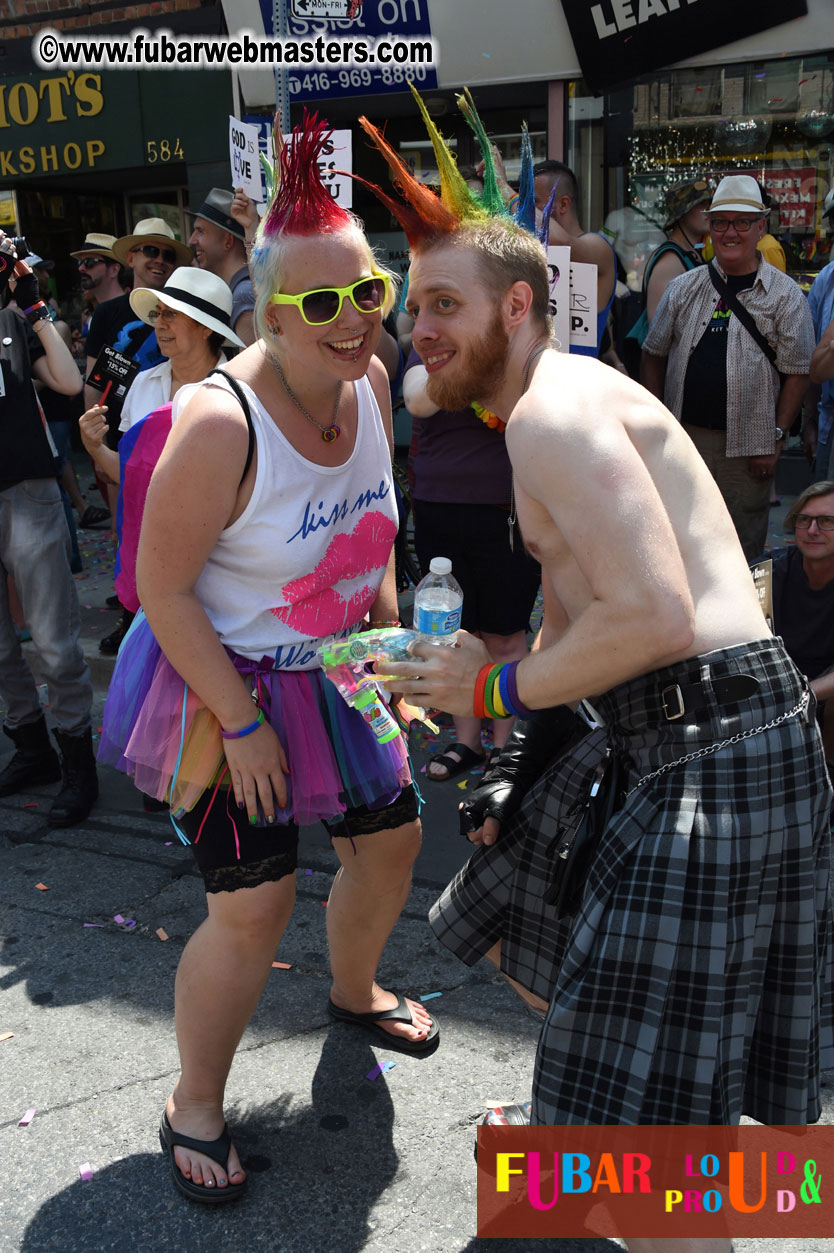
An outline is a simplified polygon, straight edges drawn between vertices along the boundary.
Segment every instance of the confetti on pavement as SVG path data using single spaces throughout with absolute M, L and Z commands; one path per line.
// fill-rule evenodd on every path
M 88 1181 L 92 1180 L 94 1173 L 93 1169 L 90 1164 L 85 1162 L 78 1167 L 80 1177 L 82 1181 Z
M 168 935 L 162 927 L 159 927 L 155 933 L 161 941 L 168 941 L 169 937 Z
M 41 882 L 37 882 L 35 886 L 37 890 L 46 891 L 50 890 L 48 886 Z
M 9 1039 L 14 1038 L 14 1033 L 11 1031 L 7 1031 L 0 1034 L 0 1042 L 5 1041 Z
M 292 964 L 290 963 L 274 961 L 272 964 L 273 968 L 284 970 L 289 970 L 292 968 Z
M 36 1108 L 30 1108 L 22 1116 L 17 1125 L 20 1127 L 28 1127 L 34 1117 L 36 1112 Z
M 380 1075 L 394 1068 L 397 1063 L 387 1060 L 377 1064 L 373 1069 L 366 1074 L 366 1079 L 373 1081 Z
M 425 994 L 419 997 L 421 1002 L 425 1002 L 438 997 L 442 996 L 442 992 L 431 992 L 433 993 Z

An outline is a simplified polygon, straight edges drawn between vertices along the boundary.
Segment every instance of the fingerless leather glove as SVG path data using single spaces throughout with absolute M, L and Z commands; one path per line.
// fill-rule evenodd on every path
M 503 824 L 516 813 L 528 791 L 550 763 L 587 731 L 587 726 L 566 704 L 551 708 L 537 711 L 529 719 L 517 721 L 496 765 L 491 770 L 489 776 L 461 805 L 459 811 L 461 832 L 464 837 L 481 827 L 488 816 Z

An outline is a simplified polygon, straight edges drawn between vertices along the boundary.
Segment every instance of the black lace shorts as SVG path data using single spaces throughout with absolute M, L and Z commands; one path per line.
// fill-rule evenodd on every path
M 220 791 L 211 805 L 212 790 L 206 792 L 194 808 L 176 821 L 189 841 L 208 894 L 250 888 L 294 874 L 298 864 L 298 828 L 294 823 L 259 826 L 250 825 L 245 811 L 238 810 L 232 794 Z M 417 819 L 418 809 L 413 787 L 409 784 L 391 804 L 379 810 L 371 810 L 363 806 L 349 810 L 336 821 L 324 823 L 332 838 L 352 838 L 384 830 L 395 829 Z M 236 856 L 235 832 L 241 856 Z

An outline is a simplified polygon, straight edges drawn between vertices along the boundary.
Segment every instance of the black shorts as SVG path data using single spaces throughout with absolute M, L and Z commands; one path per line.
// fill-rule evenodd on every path
M 413 500 L 415 544 L 421 569 L 427 573 L 432 557 L 445 556 L 452 560 L 452 573 L 463 589 L 462 626 L 468 631 L 507 636 L 526 631 L 540 584 L 540 565 L 526 552 L 517 531 L 514 552 L 509 547 L 508 509 L 498 505 L 452 504 Z
M 177 820 L 177 824 L 190 841 L 195 860 L 203 877 L 207 893 L 233 891 L 280 879 L 295 873 L 298 863 L 298 826 L 294 823 L 252 826 L 245 810 L 238 810 L 233 793 L 224 788 L 218 792 L 212 805 L 212 789 L 205 792 L 194 808 Z M 332 838 L 350 839 L 378 831 L 397 828 L 417 819 L 418 809 L 413 787 L 409 784 L 392 803 L 378 810 L 371 810 L 364 806 L 349 810 L 337 820 L 324 823 Z M 239 845 L 239 859 L 236 855 L 235 834 Z

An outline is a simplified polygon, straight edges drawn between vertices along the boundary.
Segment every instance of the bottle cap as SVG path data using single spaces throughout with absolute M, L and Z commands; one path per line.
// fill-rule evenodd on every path
M 452 567 L 452 563 L 450 559 L 445 557 L 436 557 L 430 560 L 430 573 L 442 576 L 451 573 Z

